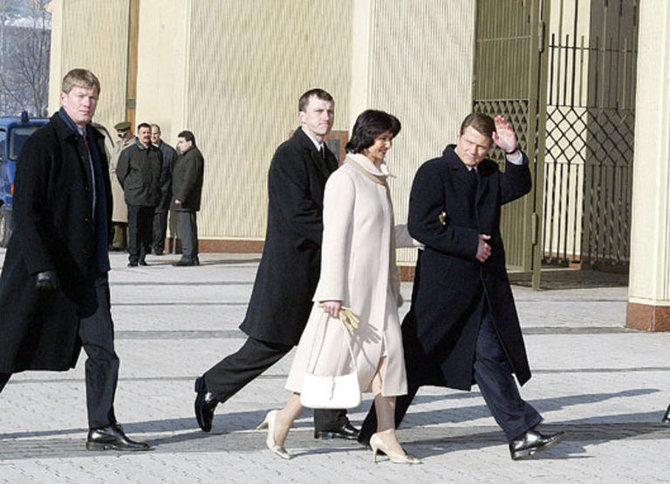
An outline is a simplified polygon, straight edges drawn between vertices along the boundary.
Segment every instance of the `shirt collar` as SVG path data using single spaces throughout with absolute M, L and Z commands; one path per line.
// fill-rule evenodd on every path
M 310 139 L 315 146 L 317 150 L 320 150 L 324 145 L 324 143 L 323 142 L 319 143 L 308 131 L 303 128 L 302 130 L 305 135 Z
M 67 113 L 63 107 L 61 107 L 58 112 L 59 115 L 70 129 L 72 129 L 76 134 L 77 132 L 81 136 L 85 131 L 77 126 L 71 118 Z

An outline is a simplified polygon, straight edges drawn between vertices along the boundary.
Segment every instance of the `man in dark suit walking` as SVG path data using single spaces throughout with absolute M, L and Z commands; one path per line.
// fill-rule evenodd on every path
M 515 133 L 510 123 L 500 116 L 494 119 L 474 112 L 463 121 L 457 143 L 446 147 L 442 156 L 424 163 L 417 172 L 411 191 L 408 221 L 408 228 L 412 237 L 426 245 L 417 262 L 411 309 L 402 325 L 409 394 L 398 398 L 396 408 L 396 427 L 400 423 L 419 387 L 423 385 L 437 385 L 466 390 L 476 383 L 489 409 L 507 437 L 512 458 L 516 460 L 556 445 L 564 436 L 564 432 L 545 436 L 534 429 L 543 420 L 538 412 L 520 397 L 513 373 L 521 386 L 530 379 L 529 365 L 505 265 L 505 253 L 500 231 L 501 206 L 527 194 L 532 188 L 527 156 L 518 148 Z M 358 440 L 366 444 L 377 425 L 373 406 L 364 423 Z M 501 173 L 496 162 L 486 158 L 494 144 L 505 152 L 505 171 Z
M 82 346 L 87 354 L 85 374 L 89 431 L 86 446 L 88 450 L 147 450 L 149 445 L 128 438 L 116 421 L 113 404 L 118 377 L 119 361 L 114 348 L 114 332 L 110 309 L 108 274 L 110 267 L 107 249 L 111 231 L 112 195 L 103 135 L 90 126 L 96 109 L 100 87 L 97 77 L 86 69 L 72 69 L 63 79 L 60 99 L 62 108 L 25 142 L 17 164 L 14 212 L 16 228 L 9 245 L 0 282 L 0 391 L 13 373 L 29 370 L 65 371 L 75 365 Z
M 268 179 L 269 202 L 266 240 L 246 316 L 240 327 L 249 337 L 237 352 L 225 358 L 196 380 L 195 414 L 199 425 L 206 432 L 210 431 L 216 405 L 229 399 L 243 387 L 287 354 L 299 341 L 312 307 L 312 298 L 319 278 L 323 224 L 322 219 L 324 189 L 327 178 L 338 166 L 337 159 L 324 143 L 324 138 L 331 131 L 334 118 L 334 101 L 330 94 L 320 89 L 312 89 L 300 96 L 298 117 L 301 124 L 292 137 L 278 147 L 271 162 Z M 359 432 L 349 423 L 344 410 L 315 410 L 315 438 L 356 438 Z

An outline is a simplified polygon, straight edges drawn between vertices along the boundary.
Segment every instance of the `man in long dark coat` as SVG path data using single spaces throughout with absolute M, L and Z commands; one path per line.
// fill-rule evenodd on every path
M 183 131 L 178 134 L 177 148 L 179 155 L 175 163 L 172 181 L 173 207 L 177 214 L 180 240 L 182 244 L 182 258 L 173 266 L 190 266 L 199 265 L 197 225 L 197 213 L 200 209 L 203 182 L 204 178 L 204 158 L 195 143 L 195 135 L 190 131 Z
M 196 380 L 195 414 L 199 425 L 206 432 L 210 431 L 215 407 L 219 402 L 224 402 L 288 353 L 299 341 L 312 307 L 312 298 L 319 278 L 323 224 L 322 219 L 324 189 L 327 178 L 338 166 L 337 160 L 324 142 L 325 136 L 331 131 L 334 118 L 334 103 L 331 95 L 320 89 L 313 89 L 304 93 L 299 100 L 299 119 L 301 124 L 292 137 L 278 147 L 271 162 L 268 179 L 269 202 L 266 240 L 246 316 L 240 327 L 249 337 L 237 352 L 225 358 Z M 315 410 L 315 438 L 342 438 L 355 439 L 359 432 L 349 423 L 344 410 Z
M 457 144 L 447 146 L 440 158 L 429 160 L 417 172 L 411 191 L 408 224 L 410 235 L 426 245 L 417 262 L 411 309 L 402 324 L 409 393 L 397 399 L 396 426 L 400 423 L 419 387 L 423 385 L 437 385 L 466 390 L 476 383 L 494 417 L 508 438 L 512 459 L 519 459 L 551 447 L 561 440 L 565 434 L 543 435 L 533 429 L 543 420 L 538 412 L 520 397 L 513 375 L 522 386 L 531 377 L 521 331 L 505 266 L 505 253 L 500 231 L 501 206 L 527 194 L 532 188 L 527 156 L 519 150 L 512 125 L 501 117 L 492 118 L 481 114 L 471 114 L 463 121 Z M 358 440 L 366 444 L 377 425 L 373 406 L 364 423 Z M 506 152 L 505 172 L 500 172 L 497 163 L 485 158 L 494 144 Z
M 25 142 L 18 161 L 15 182 L 14 214 L 16 227 L 8 248 L 0 282 L 0 391 L 13 373 L 29 370 L 65 371 L 75 366 L 82 345 L 87 355 L 85 374 L 89 431 L 86 446 L 88 450 L 147 450 L 148 444 L 131 441 L 116 422 L 113 403 L 118 376 L 119 360 L 115 352 L 107 273 L 111 269 L 107 251 L 111 225 L 112 197 L 103 137 L 90 123 L 96 108 L 101 85 L 93 72 L 75 68 L 63 78 L 60 110 Z

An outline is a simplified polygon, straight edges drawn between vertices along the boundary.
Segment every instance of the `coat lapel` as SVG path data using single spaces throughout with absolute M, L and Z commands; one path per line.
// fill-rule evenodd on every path
M 324 179 L 328 178 L 331 172 L 326 165 L 325 161 L 321 157 L 313 142 L 309 138 L 303 131 L 302 128 L 298 128 L 294 133 L 294 137 L 303 149 L 307 151 L 307 154 L 317 168 L 317 171 L 323 175 Z
M 51 118 L 54 123 L 55 128 L 58 135 L 64 142 L 72 146 L 78 155 L 79 166 L 82 171 L 83 176 L 86 180 L 87 186 L 92 191 L 92 175 L 87 153 L 84 143 L 83 138 L 73 131 L 60 116 L 57 111 Z M 95 142 L 93 139 L 91 142 Z

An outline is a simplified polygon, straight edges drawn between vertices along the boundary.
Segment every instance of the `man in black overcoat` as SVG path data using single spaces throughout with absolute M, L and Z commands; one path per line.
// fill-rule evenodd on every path
M 476 383 L 496 421 L 502 428 L 509 442 L 511 455 L 515 460 L 552 447 L 564 437 L 564 433 L 542 435 L 534 429 L 542 420 L 539 413 L 520 397 L 513 375 L 522 386 L 531 377 L 521 331 L 505 266 L 505 253 L 500 231 L 501 206 L 527 194 L 532 188 L 527 156 L 517 147 L 517 140 L 511 124 L 499 116 L 494 119 L 474 112 L 463 121 L 457 143 L 446 147 L 441 157 L 427 161 L 419 168 L 412 186 L 407 227 L 412 237 L 426 245 L 417 262 L 411 309 L 402 324 L 403 340 L 408 381 L 408 395 L 397 398 L 396 427 L 400 423 L 419 387 L 423 385 L 437 385 L 466 390 Z M 359 441 L 367 443 L 377 425 L 373 406 L 360 432 Z M 486 157 L 494 144 L 506 153 L 505 171 L 501 172 L 497 164 Z
M 14 215 L 16 227 L 7 251 L 0 282 L 0 391 L 12 374 L 27 370 L 65 371 L 75 366 L 82 346 L 87 354 L 85 374 L 89 431 L 86 446 L 88 450 L 147 450 L 149 445 L 129 440 L 116 420 L 113 405 L 118 376 L 119 360 L 115 352 L 107 273 L 110 269 L 107 250 L 111 232 L 112 197 L 103 137 L 90 123 L 96 109 L 100 87 L 98 79 L 91 71 L 75 68 L 64 77 L 60 97 L 62 108 L 25 142 L 18 160 L 15 181 Z
M 195 143 L 195 137 L 193 133 L 185 130 L 179 133 L 177 144 L 179 155 L 175 163 L 172 181 L 173 207 L 177 214 L 180 240 L 182 244 L 182 258 L 173 266 L 190 266 L 199 265 L 197 225 L 197 213 L 200 209 L 202 189 L 204 178 L 204 158 Z
M 338 166 L 337 159 L 324 142 L 325 136 L 331 131 L 334 118 L 334 101 L 330 94 L 320 89 L 312 89 L 300 96 L 298 117 L 301 124 L 292 137 L 278 147 L 271 162 L 268 178 L 269 201 L 266 240 L 246 316 L 240 327 L 249 337 L 237 352 L 225 358 L 196 380 L 195 414 L 199 425 L 206 432 L 210 431 L 216 405 L 229 399 L 243 387 L 287 354 L 299 341 L 312 307 L 312 298 L 319 278 L 323 224 L 322 217 L 324 190 L 327 178 Z M 344 410 L 315 410 L 315 438 L 340 438 L 355 439 L 359 432 L 349 423 Z

